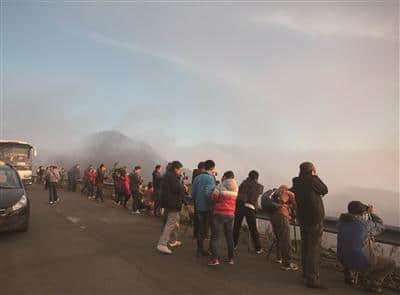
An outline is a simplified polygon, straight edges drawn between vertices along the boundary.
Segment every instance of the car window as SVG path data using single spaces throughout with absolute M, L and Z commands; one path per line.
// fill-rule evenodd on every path
M 21 186 L 18 177 L 17 173 L 14 170 L 7 166 L 3 166 L 5 167 L 0 167 L 0 188 L 20 188 Z

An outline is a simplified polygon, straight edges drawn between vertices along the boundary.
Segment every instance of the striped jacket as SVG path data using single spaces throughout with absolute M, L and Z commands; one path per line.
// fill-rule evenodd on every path
M 211 196 L 211 198 L 214 203 L 214 215 L 230 216 L 234 216 L 235 211 L 236 207 L 236 201 L 238 193 L 238 185 L 235 179 L 226 179 L 220 184 L 215 188 Z

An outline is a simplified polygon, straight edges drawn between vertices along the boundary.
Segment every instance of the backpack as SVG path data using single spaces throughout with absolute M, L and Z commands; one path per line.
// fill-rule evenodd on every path
M 265 192 L 261 197 L 261 209 L 265 212 L 269 214 L 273 214 L 281 208 L 280 197 L 278 189 L 274 188 Z

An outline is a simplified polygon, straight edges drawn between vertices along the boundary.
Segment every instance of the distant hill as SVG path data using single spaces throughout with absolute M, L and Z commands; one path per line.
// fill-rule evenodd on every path
M 400 198 L 399 193 L 381 189 L 374 189 L 354 187 L 349 187 L 338 191 L 330 192 L 324 199 L 325 206 L 327 215 L 333 216 L 337 216 L 341 213 L 347 211 L 347 204 L 353 200 L 358 200 L 364 203 L 373 205 L 376 213 L 384 219 L 385 224 L 400 226 Z
M 144 142 L 135 140 L 117 131 L 103 131 L 91 135 L 84 139 L 80 144 L 73 146 L 70 150 L 61 152 L 47 151 L 42 151 L 39 155 L 37 163 L 46 165 L 52 163 L 65 167 L 67 169 L 78 163 L 84 168 L 90 164 L 98 166 L 103 162 L 108 168 L 112 167 L 115 162 L 119 162 L 118 166 L 126 166 L 131 170 L 136 165 L 142 166 L 143 170 L 143 174 L 148 179 L 156 164 L 160 164 L 165 166 L 167 161 L 163 159 L 156 153 L 152 147 Z

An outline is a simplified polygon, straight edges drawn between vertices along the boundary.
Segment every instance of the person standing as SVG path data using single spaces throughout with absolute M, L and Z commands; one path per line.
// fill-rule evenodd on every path
M 218 250 L 221 232 L 221 229 L 223 229 L 227 245 L 228 253 L 228 258 L 227 262 L 232 265 L 234 264 L 234 251 L 233 232 L 232 234 L 234 216 L 236 205 L 236 201 L 238 193 L 238 185 L 234 177 L 234 173 L 231 171 L 226 171 L 223 176 L 221 182 L 214 190 L 211 196 L 211 198 L 214 203 L 214 207 L 211 230 L 212 228 L 211 239 L 211 248 L 212 258 L 208 265 L 211 266 L 219 265 L 219 252 Z
M 215 162 L 211 160 L 207 160 L 205 163 L 205 173 L 199 174 L 194 180 L 192 187 L 192 196 L 196 210 L 198 221 L 197 248 L 197 256 L 205 256 L 209 254 L 204 249 L 204 241 L 208 235 L 208 230 L 210 226 L 211 213 L 212 208 L 211 195 L 215 187 Z
M 96 202 L 99 198 L 101 202 L 104 202 L 104 197 L 103 199 L 104 194 L 103 192 L 104 182 L 106 178 L 105 172 L 106 174 L 106 168 L 104 164 L 101 164 L 97 170 L 96 177 L 96 194 L 95 198 Z
M 154 208 L 153 212 L 154 216 L 160 216 L 161 214 L 161 184 L 162 180 L 161 169 L 161 165 L 156 165 L 155 169 L 152 174 L 153 186 L 154 191 L 153 195 L 154 203 Z
M 310 162 L 305 162 L 300 165 L 300 171 L 298 177 L 293 178 L 293 184 L 291 191 L 296 195 L 297 212 L 297 216 L 300 224 L 301 238 L 303 276 L 306 280 L 306 286 L 310 288 L 323 289 L 327 288 L 321 284 L 319 275 L 320 261 L 321 244 L 323 232 L 323 224 L 325 213 L 322 197 L 328 193 L 328 188 L 318 176 L 314 165 Z
M 165 217 L 166 221 L 160 238 L 157 245 L 157 250 L 162 253 L 167 254 L 172 254 L 172 251 L 168 247 L 168 243 L 170 247 L 180 246 L 182 243 L 177 240 L 180 220 L 180 213 L 184 200 L 185 192 L 186 194 L 185 188 L 180 181 L 180 177 L 182 174 L 183 165 L 178 161 L 174 161 L 168 165 L 168 170 L 164 176 L 162 182 L 161 192 L 162 192 L 161 198 L 162 206 L 165 210 Z
M 88 199 L 93 199 L 95 196 L 95 188 L 97 175 L 96 170 L 92 167 L 91 167 L 88 172 L 87 176 L 88 186 Z
M 77 184 L 80 178 L 81 178 L 81 173 L 80 166 L 81 165 L 77 164 L 73 167 L 72 171 L 71 188 L 72 192 L 76 192 Z
M 198 234 L 199 230 L 199 223 L 197 211 L 195 204 L 194 205 L 193 224 L 193 238 L 197 239 Z M 192 174 L 192 187 L 194 182 L 194 181 L 197 176 L 203 173 L 207 173 L 205 171 L 204 161 L 198 163 L 197 169 L 194 169 L 193 173 Z
M 47 185 L 48 183 L 49 197 L 49 204 L 51 204 L 51 205 L 59 201 L 59 199 L 57 193 L 57 187 L 58 183 L 60 180 L 60 175 L 55 166 L 51 166 L 48 171 L 47 180 L 48 178 Z
M 258 197 L 262 194 L 263 190 L 263 185 L 258 183 L 259 173 L 253 170 L 249 172 L 248 178 L 241 183 L 239 189 L 236 207 L 234 225 L 233 234 L 235 249 L 238 245 L 240 232 L 242 225 L 243 219 L 245 218 L 250 231 L 255 250 L 257 254 L 262 254 L 263 252 L 261 245 L 258 231 L 256 221 L 256 209 Z
M 141 175 L 141 166 L 135 166 L 133 171 L 130 175 L 130 185 L 132 197 L 132 214 L 140 214 L 139 208 L 140 210 L 141 208 L 141 194 L 140 192 L 143 181 L 143 179 Z
M 279 201 L 280 207 L 275 210 L 271 215 L 271 222 L 274 233 L 276 238 L 277 246 L 277 262 L 282 264 L 282 270 L 290 270 L 294 271 L 298 270 L 298 266 L 291 262 L 291 251 L 292 249 L 290 241 L 290 221 L 293 215 L 294 215 L 296 203 L 295 202 L 295 195 L 289 189 L 287 185 L 281 185 L 275 193 L 278 197 L 275 199 Z
M 120 173 L 121 173 L 119 184 L 120 184 L 120 192 L 118 200 L 120 205 L 126 208 L 127 203 L 131 195 L 130 184 L 130 179 L 127 173 L 126 169 L 121 169 Z

